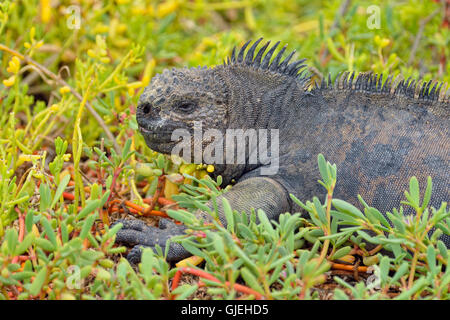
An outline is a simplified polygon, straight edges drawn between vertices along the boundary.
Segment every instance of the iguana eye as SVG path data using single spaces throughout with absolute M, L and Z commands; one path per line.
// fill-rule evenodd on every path
M 192 111 L 195 107 L 195 105 L 191 103 L 183 103 L 179 104 L 177 108 L 182 111 L 184 112 L 188 112 Z

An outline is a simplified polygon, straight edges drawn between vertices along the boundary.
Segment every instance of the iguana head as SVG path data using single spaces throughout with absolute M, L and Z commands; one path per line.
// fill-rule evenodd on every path
M 300 92 L 304 92 L 305 84 L 309 78 L 300 76 L 297 72 L 304 67 L 303 60 L 289 63 L 295 51 L 282 61 L 285 46 L 274 56 L 279 41 L 266 52 L 270 42 L 265 43 L 258 51 L 256 48 L 262 39 L 258 39 L 247 51 L 250 40 L 237 53 L 234 48 L 231 55 L 224 64 L 211 68 L 189 68 L 166 70 L 161 74 L 156 75 L 140 97 L 137 113 L 137 121 L 141 132 L 150 148 L 156 151 L 168 154 L 179 141 L 171 141 L 172 132 L 177 129 L 186 129 L 191 132 L 196 121 L 201 121 L 203 130 L 217 129 L 223 132 L 229 128 L 267 128 L 269 124 L 282 125 L 280 112 L 269 109 L 286 104 L 287 98 Z M 202 141 L 203 147 L 212 141 Z M 277 121 L 270 121 L 271 116 Z
M 213 69 L 199 67 L 167 70 L 153 78 L 150 85 L 145 89 L 139 100 L 136 116 L 140 131 L 144 137 L 147 144 L 151 149 L 163 153 L 169 153 L 177 141 L 171 141 L 172 132 L 177 129 L 186 129 L 191 132 L 195 121 L 201 121 L 205 127 L 214 128 L 226 128 L 227 124 L 228 96 L 223 81 Z

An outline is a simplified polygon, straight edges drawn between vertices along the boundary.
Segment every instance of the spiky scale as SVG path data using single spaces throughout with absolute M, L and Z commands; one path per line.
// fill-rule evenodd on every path
M 336 77 L 334 81 L 334 86 L 335 88 L 339 88 L 339 85 L 338 85 L 340 77 L 341 77 L 342 73 L 343 72 L 339 72 Z
M 389 75 L 382 88 L 382 92 L 383 92 L 387 93 L 390 92 L 393 76 L 391 75 Z
M 231 55 L 231 62 L 234 63 L 236 62 L 236 47 L 233 47 Z
M 371 78 L 370 86 L 369 90 L 371 91 L 375 91 L 376 89 L 378 77 L 378 74 L 373 74 Z
M 282 62 L 279 66 L 279 71 L 282 73 L 284 73 L 287 67 L 289 62 L 296 51 L 294 49 Z
M 247 65 L 251 65 L 253 62 L 253 58 L 255 50 L 258 45 L 263 39 L 262 37 L 255 41 L 254 43 L 250 48 L 247 53 L 245 59 L 245 64 Z
M 242 63 L 244 60 L 245 49 L 246 49 L 249 44 L 250 44 L 251 40 L 250 40 L 246 42 L 242 47 L 239 52 L 237 60 L 238 63 Z
M 341 76 L 339 80 L 339 88 L 346 89 L 347 85 L 347 80 L 349 73 L 348 71 L 345 71 Z
M 380 74 L 377 85 L 377 92 L 381 92 L 382 84 L 383 74 Z
M 305 67 L 305 65 L 301 64 L 307 59 L 303 59 L 294 62 L 287 66 L 285 73 L 292 76 L 295 76 L 301 68 Z
M 359 91 L 361 87 L 361 83 L 362 75 L 361 72 L 359 75 L 358 73 L 355 83 L 355 90 Z
M 274 52 L 278 46 L 280 42 L 281 41 L 277 41 L 267 53 L 264 57 L 263 62 L 262 60 L 261 68 L 263 69 L 267 69 L 269 65 L 271 58 Z
M 409 97 L 413 98 L 415 96 L 416 88 L 418 88 L 419 84 L 419 82 L 415 80 L 412 80 L 410 85 L 408 89 L 409 93 Z
M 257 55 L 254 60 L 253 65 L 256 67 L 260 67 L 261 65 L 261 60 L 265 51 L 269 45 L 270 43 L 270 41 L 267 41 L 265 45 L 258 51 Z
M 430 99 L 434 101 L 436 100 L 436 89 L 438 84 L 436 81 L 430 92 Z
M 355 74 L 355 72 L 353 71 L 350 76 L 349 81 L 349 88 L 353 88 L 353 81 Z
M 426 97 L 428 101 L 430 98 L 430 88 L 432 81 L 433 80 L 429 80 L 429 81 L 426 88 Z
M 269 69 L 272 71 L 276 71 L 278 69 L 280 61 L 284 52 L 286 49 L 287 45 L 285 45 L 278 53 L 272 62 Z
M 402 92 L 404 85 L 404 80 L 401 80 L 397 85 L 394 91 L 394 94 L 398 94 Z
M 295 68 L 291 71 L 291 75 L 295 76 L 299 78 L 301 78 L 302 73 L 303 75 L 303 71 L 299 74 L 298 72 L 306 66 L 302 64 Z
M 297 76 L 298 78 L 303 80 L 306 81 L 311 77 L 305 78 L 307 77 L 303 77 L 306 72 L 306 70 L 304 70 L 300 72 Z
M 440 92 L 442 88 L 443 84 L 442 81 L 438 87 L 437 91 L 436 92 L 437 99 L 439 99 L 440 95 Z
M 327 86 L 326 79 L 324 76 L 321 80 L 320 85 L 320 89 L 322 90 L 327 89 Z
M 372 74 L 370 73 L 368 73 L 366 77 L 366 81 L 364 83 L 364 90 L 365 92 L 370 91 L 370 86 L 372 79 Z

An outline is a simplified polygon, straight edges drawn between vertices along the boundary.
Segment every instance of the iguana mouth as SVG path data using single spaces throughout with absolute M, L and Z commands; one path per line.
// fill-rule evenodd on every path
M 179 142 L 181 138 L 176 140 L 172 140 L 172 132 L 174 131 L 160 131 L 162 130 L 154 131 L 143 127 L 139 127 L 140 132 L 150 140 L 152 140 L 159 143 L 174 143 Z

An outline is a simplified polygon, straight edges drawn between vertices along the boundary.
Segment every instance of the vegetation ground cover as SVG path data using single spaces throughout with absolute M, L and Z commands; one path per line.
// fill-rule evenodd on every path
M 302 194 L 291 197 L 311 214 L 308 220 L 295 212 L 283 214 L 278 222 L 271 223 L 260 210 L 247 216 L 227 208 L 227 229 L 217 223 L 205 227 L 191 213 L 229 188 L 207 176 L 215 167 L 188 163 L 152 152 L 137 132 L 135 113 L 138 97 L 154 75 L 166 68 L 203 65 L 212 66 L 222 63 L 234 46 L 259 37 L 288 43 L 299 58 L 307 58 L 312 79 L 318 82 L 329 74 L 333 80 L 341 71 L 373 72 L 381 74 L 429 80 L 450 81 L 450 33 L 447 1 L 286 1 L 251 0 L 215 2 L 206 1 L 82 0 L 18 0 L 0 2 L 0 299 L 232 299 L 236 298 L 269 299 L 449 299 L 449 249 L 438 239 L 440 234 L 449 234 L 450 213 L 445 202 L 439 209 L 427 206 L 432 193 L 432 181 L 421 187 L 413 176 L 402 206 L 411 206 L 417 213 L 417 219 L 406 219 L 400 206 L 389 213 L 393 225 L 388 224 L 378 210 L 367 206 L 361 197 L 361 210 L 333 196 L 334 185 L 339 182 L 339 170 L 319 155 L 318 160 L 324 192 L 313 199 L 303 199 Z M 164 252 L 144 251 L 141 264 L 133 267 L 124 257 L 127 249 L 114 244 L 114 236 L 120 226 L 109 227 L 117 218 L 134 216 L 155 225 L 159 217 L 171 217 L 190 226 L 190 234 L 176 239 L 196 256 L 177 265 L 171 265 L 164 260 Z M 338 225 L 347 223 L 354 226 L 341 232 L 337 232 Z M 370 251 L 363 240 L 374 244 Z M 390 251 L 391 255 L 380 255 L 383 250 Z

